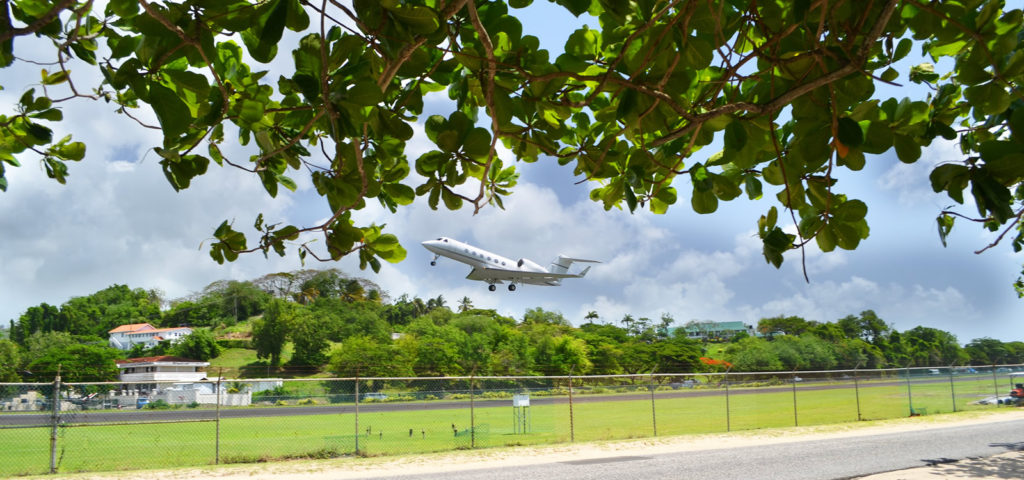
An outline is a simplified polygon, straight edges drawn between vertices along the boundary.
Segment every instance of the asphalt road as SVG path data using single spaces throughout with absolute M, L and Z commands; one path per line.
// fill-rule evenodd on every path
M 92 411 L 73 410 L 61 413 L 61 422 L 65 424 L 112 424 L 205 421 L 215 420 L 218 414 L 215 409 L 201 409 Z M 356 408 L 352 403 L 342 405 L 233 408 L 220 409 L 220 418 L 247 418 L 313 415 L 353 414 Z M 469 401 L 437 401 L 417 403 L 360 403 L 360 413 L 419 410 L 469 409 Z M 0 413 L 0 428 L 50 426 L 50 413 Z M 725 396 L 724 390 L 715 389 L 682 389 L 673 391 L 657 391 L 657 399 L 709 396 Z M 574 403 L 625 401 L 648 398 L 642 394 L 631 393 L 615 395 L 578 395 L 573 398 Z M 791 386 L 732 389 L 730 395 L 752 395 L 782 391 L 791 391 Z M 806 383 L 797 385 L 798 391 L 839 389 L 854 389 L 853 384 L 821 384 Z M 568 403 L 568 397 L 533 397 L 530 402 L 534 406 Z M 476 400 L 475 408 L 501 407 L 510 405 L 510 399 L 498 400 Z M 903 381 L 875 382 L 861 388 L 906 385 Z M 915 384 L 948 382 L 941 379 L 914 379 Z
M 1024 451 L 1024 419 L 976 425 L 828 440 L 807 441 L 751 447 L 717 449 L 645 456 L 628 456 L 530 465 L 512 468 L 467 470 L 426 475 L 410 475 L 391 477 L 406 480 L 443 478 L 447 480 L 497 480 L 552 479 L 564 480 L 671 479 L 731 480 L 742 479 L 775 480 L 803 480 L 849 479 L 873 474 L 956 461 L 968 458 L 986 457 L 1010 451 Z M 967 479 L 982 473 L 998 475 L 992 478 L 1024 479 L 1024 465 L 1003 465 L 1000 472 L 964 472 Z

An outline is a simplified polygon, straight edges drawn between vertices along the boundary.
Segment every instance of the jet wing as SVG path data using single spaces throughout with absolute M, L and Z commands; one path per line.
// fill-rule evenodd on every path
M 577 274 L 562 274 L 546 272 L 535 272 L 515 270 L 484 268 L 474 268 L 466 278 L 471 280 L 488 281 L 493 281 L 500 284 L 501 280 L 512 281 L 524 280 L 528 279 L 533 280 L 546 279 L 577 278 L 581 276 Z

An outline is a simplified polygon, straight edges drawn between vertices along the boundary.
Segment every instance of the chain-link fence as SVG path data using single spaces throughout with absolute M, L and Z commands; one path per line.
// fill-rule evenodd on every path
M 300 458 L 328 458 L 350 455 L 380 455 L 703 433 L 848 422 L 1001 407 L 1012 401 L 1009 393 L 1015 383 L 1024 382 L 1024 365 L 804 372 L 673 374 L 543 377 L 352 378 L 342 379 L 246 379 L 193 382 L 105 383 L 0 383 L 0 476 L 44 473 L 159 468 Z

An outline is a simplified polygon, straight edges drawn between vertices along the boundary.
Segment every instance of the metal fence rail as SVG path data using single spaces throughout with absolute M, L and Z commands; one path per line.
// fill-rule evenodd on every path
M 538 377 L 534 376 L 421 378 L 235 379 L 186 383 L 157 382 L 141 383 L 34 383 L 0 384 L 0 476 L 46 473 L 160 468 L 301 458 L 327 458 L 350 455 L 377 455 L 733 431 L 872 420 L 1001 407 L 1013 383 L 1024 381 L 1024 365 L 994 366 L 866 370 Z

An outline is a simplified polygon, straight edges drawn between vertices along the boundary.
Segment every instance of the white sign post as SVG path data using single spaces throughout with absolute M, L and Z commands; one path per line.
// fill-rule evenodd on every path
M 530 420 L 529 415 L 530 399 L 529 394 L 514 394 L 513 401 L 514 433 L 519 434 L 524 434 L 530 432 Z

